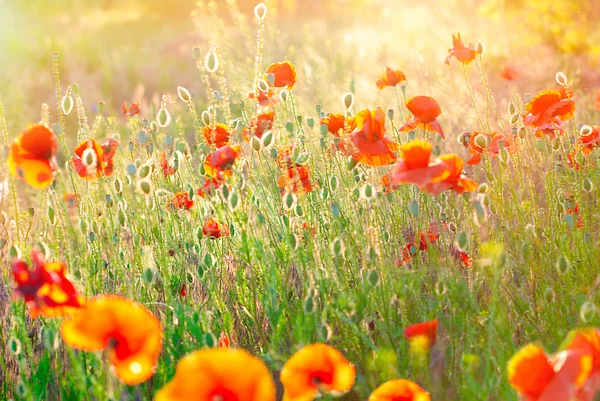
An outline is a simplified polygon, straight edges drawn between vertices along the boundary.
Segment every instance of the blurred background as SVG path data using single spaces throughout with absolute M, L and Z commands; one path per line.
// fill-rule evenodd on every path
M 443 63 L 454 32 L 461 32 L 465 44 L 481 42 L 485 45 L 486 70 L 499 103 L 513 92 L 533 92 L 554 87 L 554 73 L 563 70 L 575 86 L 579 104 L 591 102 L 592 92 L 600 87 L 600 34 L 595 21 L 600 20 L 600 3 L 596 0 L 448 0 L 265 0 L 268 7 L 264 64 L 288 58 L 297 66 L 299 77 L 296 93 L 312 111 L 316 103 L 324 104 L 326 111 L 339 111 L 339 96 L 350 89 L 356 92 L 358 107 L 395 106 L 393 91 L 378 91 L 374 84 L 376 77 L 387 66 L 405 71 L 409 83 L 408 94 L 428 94 L 439 98 L 443 109 L 451 108 L 458 129 L 471 123 L 458 117 L 469 108 L 461 67 L 453 61 L 449 67 Z M 60 53 L 62 86 L 78 83 L 89 111 L 100 99 L 106 103 L 106 113 L 116 113 L 122 101 L 139 101 L 149 105 L 164 93 L 174 93 L 178 84 L 197 94 L 199 104 L 205 96 L 191 48 L 198 45 L 204 53 L 212 43 L 220 46 L 234 99 L 251 89 L 256 42 L 257 25 L 252 13 L 257 0 L 55 0 L 0 0 L 0 92 L 5 104 L 11 132 L 16 134 L 25 123 L 39 120 L 41 103 L 47 102 L 53 110 L 56 104 L 51 66 L 53 50 Z M 516 81 L 501 79 L 500 71 L 509 66 L 520 74 Z M 474 66 L 468 70 L 476 93 L 478 78 Z

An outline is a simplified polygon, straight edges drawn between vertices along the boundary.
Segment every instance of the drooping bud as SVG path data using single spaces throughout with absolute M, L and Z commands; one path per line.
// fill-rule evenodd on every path
M 255 6 L 254 10 L 254 14 L 258 21 L 263 21 L 267 13 L 267 9 L 266 5 L 262 2 L 261 2 Z
M 354 104 L 354 94 L 351 92 L 347 92 L 347 93 L 343 95 L 342 100 L 343 106 L 347 109 L 351 109 Z
M 74 104 L 73 98 L 69 95 L 68 95 L 64 97 L 61 104 L 61 107 L 63 114 L 68 115 L 72 111 Z
M 218 58 L 214 51 L 210 51 L 206 56 L 205 61 L 205 68 L 208 72 L 213 73 L 217 70 L 219 66 L 218 62 Z
M 188 102 L 191 100 L 191 96 L 189 91 L 185 88 L 181 86 L 180 85 L 177 89 L 178 95 L 182 101 L 183 100 L 184 102 Z
M 268 84 L 265 80 L 261 79 L 259 79 L 257 83 L 258 89 L 264 92 L 267 92 L 269 88 Z
M 477 47 L 477 52 L 481 55 L 483 54 L 484 50 L 484 46 L 482 42 L 478 42 Z
M 567 85 L 567 79 L 566 75 L 562 72 L 557 72 L 555 76 L 555 78 L 558 84 L 564 87 L 565 86 Z

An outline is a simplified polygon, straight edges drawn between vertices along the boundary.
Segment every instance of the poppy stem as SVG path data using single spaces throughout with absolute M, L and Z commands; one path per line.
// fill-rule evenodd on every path
M 485 126 L 482 120 L 478 110 L 472 90 L 470 83 L 468 79 L 466 67 L 463 63 L 462 65 L 463 73 L 467 87 L 469 94 L 471 100 L 476 113 L 481 127 L 482 131 L 485 131 Z
M 17 241 L 21 240 L 20 239 L 20 222 L 18 208 L 18 202 L 17 198 L 15 185 L 13 176 L 9 171 L 7 175 L 9 180 L 10 190 L 12 197 L 14 212 L 15 221 L 16 237 Z M 1 95 L 0 98 L 0 132 L 2 136 L 5 148 L 9 148 L 9 144 L 7 130 L 6 121 L 4 112 L 4 108 Z
M 395 96 L 396 94 L 397 105 L 401 118 L 401 122 L 403 122 L 405 121 L 404 112 L 401 106 L 399 95 L 397 88 L 397 86 L 394 86 Z
M 483 63 L 483 59 L 481 53 L 479 56 L 479 65 L 476 61 L 484 88 L 486 92 L 487 97 L 491 103 L 501 128 L 503 132 L 507 132 L 505 127 L 501 116 L 498 110 L 497 105 L 493 97 L 485 71 Z

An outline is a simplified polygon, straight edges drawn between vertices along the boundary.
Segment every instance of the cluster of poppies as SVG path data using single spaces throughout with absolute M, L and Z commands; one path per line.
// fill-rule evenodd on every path
M 154 375 L 162 347 L 163 335 L 161 324 L 155 315 L 141 304 L 119 296 L 103 295 L 86 300 L 76 289 L 68 277 L 65 264 L 58 262 L 47 263 L 45 256 L 39 248 L 33 248 L 31 269 L 26 261 L 15 258 L 11 266 L 15 283 L 14 294 L 24 299 L 33 318 L 40 316 L 52 318 L 64 317 L 60 332 L 64 342 L 73 348 L 89 352 L 104 351 L 115 375 L 125 384 L 134 385 L 144 382 Z M 176 373 L 172 380 L 155 395 L 157 401 L 170 401 L 186 399 L 210 400 L 221 399 L 275 400 L 276 392 L 272 376 L 263 361 L 240 349 L 229 348 L 229 338 L 223 337 L 218 348 L 206 348 L 187 355 L 178 362 Z M 352 389 L 356 376 L 355 367 L 338 351 L 329 345 L 317 343 L 301 348 L 284 364 L 279 378 L 284 388 L 283 400 L 294 401 L 312 400 L 319 394 L 344 394 Z M 401 378 L 383 384 L 372 393 L 370 400 L 429 400 L 429 394 L 415 383 Z M 435 344 L 438 320 L 408 326 L 404 333 L 412 346 L 427 350 Z

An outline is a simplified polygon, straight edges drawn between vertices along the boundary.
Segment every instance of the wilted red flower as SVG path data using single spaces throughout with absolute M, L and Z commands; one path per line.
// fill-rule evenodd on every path
M 430 394 L 414 382 L 403 379 L 398 379 L 392 380 L 386 382 L 373 391 L 368 400 L 369 401 L 431 401 Z
M 237 145 L 235 146 L 226 146 L 219 148 L 208 155 L 205 160 L 204 167 L 206 174 L 212 177 L 220 180 L 231 176 L 232 173 L 231 168 L 241 153 L 241 147 Z
M 268 91 L 257 90 L 258 95 L 254 92 L 248 93 L 248 97 L 252 100 L 256 101 L 260 106 L 266 106 L 270 104 L 273 105 L 278 102 L 278 98 L 274 96 L 273 90 L 269 89 Z
M 399 84 L 403 86 L 406 85 L 406 79 L 405 75 L 402 71 L 398 70 L 392 70 L 390 67 L 386 67 L 386 71 L 380 74 L 376 82 L 377 87 L 380 89 L 387 87 L 393 87 Z
M 353 387 L 356 376 L 355 367 L 337 350 L 325 344 L 318 343 L 306 346 L 290 357 L 283 367 L 280 376 L 280 380 L 284 388 L 283 401 L 307 401 L 312 400 L 319 394 L 333 394 L 340 395 L 346 393 Z
M 308 193 L 312 192 L 312 187 L 310 177 L 309 166 L 294 164 L 294 166 L 284 169 L 278 183 L 279 187 L 283 189 L 287 189 L 297 194 Z
M 470 267 L 472 265 L 472 261 L 471 257 L 467 254 L 467 252 L 461 249 L 454 246 L 450 246 L 450 252 L 453 257 L 464 264 L 466 267 Z
M 16 258 L 12 263 L 12 272 L 16 285 L 14 291 L 15 295 L 23 298 L 27 305 L 31 317 L 35 319 L 39 316 L 50 317 L 62 317 L 73 313 L 84 304 L 85 300 L 83 296 L 79 295 L 74 286 L 67 276 L 66 266 L 60 262 L 45 263 L 43 253 L 35 247 L 32 251 L 32 266 L 31 270 L 25 261 Z
M 541 92 L 537 95 L 528 103 L 524 106 L 526 111 L 523 116 L 523 120 L 524 124 L 535 128 L 535 135 L 539 137 L 545 134 L 554 137 L 555 131 L 561 131 L 561 124 L 574 116 L 575 108 L 575 103 L 568 94 L 555 90 L 547 90 Z
M 125 101 L 124 101 L 121 108 L 123 114 L 126 118 L 130 118 L 140 113 L 140 107 L 139 103 L 135 102 L 133 102 L 129 104 Z
M 173 198 L 168 201 L 165 208 L 169 211 L 182 210 L 187 210 L 191 209 L 194 205 L 194 201 L 189 198 L 188 192 L 179 192 L 174 194 Z
M 320 125 L 327 125 L 329 133 L 333 134 L 334 136 L 339 137 L 341 133 L 353 131 L 356 127 L 355 117 L 350 117 L 346 118 L 343 114 L 335 113 L 331 113 L 326 117 L 322 117 L 320 121 Z
M 456 194 L 461 194 L 465 192 L 472 192 L 477 189 L 477 185 L 473 180 L 468 178 L 462 174 L 464 163 L 460 156 L 453 154 L 447 154 L 439 157 L 438 160 L 442 162 L 449 173 L 449 175 L 441 181 L 431 182 L 422 187 L 421 189 L 426 192 L 435 195 L 447 190 L 453 190 Z
M 104 176 L 108 177 L 112 175 L 113 171 L 113 158 L 116 152 L 118 145 L 118 140 L 110 138 L 99 144 L 94 140 L 90 139 L 82 142 L 74 149 L 75 157 L 71 158 L 71 163 L 74 169 L 80 177 L 89 180 Z
M 231 135 L 226 124 L 216 123 L 218 124 L 207 125 L 202 128 L 202 133 L 207 143 L 217 148 L 220 148 L 229 144 L 230 137 Z
M 243 139 L 248 142 L 252 136 L 256 136 L 260 139 L 266 131 L 272 130 L 274 121 L 275 113 L 272 111 L 268 112 L 259 114 L 255 118 L 251 120 L 249 126 L 244 129 L 242 133 Z
M 57 138 L 53 131 L 48 127 L 42 124 L 34 124 L 27 127 L 13 142 L 10 146 L 8 158 L 8 167 L 12 176 L 25 182 L 32 187 L 38 189 L 43 189 L 51 185 L 54 181 L 54 172 L 58 170 L 55 157 L 58 150 L 58 143 Z
M 452 34 L 453 38 L 453 47 L 448 50 L 448 55 L 445 61 L 449 66 L 451 57 L 455 57 L 457 60 L 466 65 L 472 62 L 479 53 L 476 49 L 465 47 L 462 41 L 460 33 Z
M 441 126 L 436 119 L 441 113 L 441 109 L 436 100 L 428 96 L 417 96 L 410 99 L 406 102 L 406 106 L 413 116 L 413 117 L 408 118 L 407 122 L 398 130 L 401 132 L 408 132 L 420 128 L 426 131 L 430 131 L 437 132 L 443 139 L 445 136 Z
M 412 183 L 420 187 L 433 183 L 440 182 L 449 177 L 450 173 L 444 163 L 439 160 L 430 161 L 433 148 L 431 144 L 422 140 L 414 140 L 400 147 L 401 157 L 390 172 L 391 184 L 395 186 L 406 183 Z
M 288 61 L 284 61 L 271 64 L 267 69 L 265 75 L 266 80 L 271 86 L 276 87 L 287 87 L 288 89 L 292 89 L 296 82 L 296 71 L 294 66 Z M 269 82 L 268 75 L 273 74 L 273 78 L 272 82 Z
M 272 376 L 265 364 L 262 360 L 241 349 L 221 348 L 206 348 L 186 355 L 178 362 L 175 375 L 171 381 L 156 393 L 155 401 L 179 401 L 188 400 L 211 401 L 219 400 L 226 401 L 275 401 L 276 391 Z
M 217 238 L 229 236 L 229 227 L 222 225 L 212 218 L 208 219 L 202 229 L 202 234 L 212 239 L 217 239 Z
M 213 178 L 203 177 L 204 183 L 202 187 L 197 189 L 196 194 L 201 197 L 205 198 L 209 195 L 214 194 L 215 190 L 219 188 L 224 183 L 217 178 Z
M 404 333 L 404 337 L 408 339 L 411 347 L 424 348 L 429 349 L 436 343 L 438 319 L 426 322 L 412 325 L 405 328 Z
M 175 174 L 175 169 L 172 160 L 168 159 L 165 151 L 161 151 L 159 159 L 159 163 L 163 173 L 163 176 L 166 178 Z
M 501 71 L 499 75 L 500 75 L 500 77 L 508 81 L 512 81 L 516 80 L 520 77 L 520 73 L 516 70 L 513 68 L 509 66 L 505 66 Z
M 464 144 L 468 147 L 469 152 L 472 156 L 466 163 L 469 165 L 475 165 L 481 162 L 483 154 L 488 154 L 493 157 L 498 155 L 502 146 L 508 150 L 512 150 L 512 136 L 507 134 L 495 132 L 494 133 L 474 132 L 469 135 L 469 142 Z M 487 144 L 484 148 L 478 144 L 478 135 L 484 138 Z
M 121 297 L 111 296 L 99 296 L 89 300 L 85 307 L 81 308 L 80 312 L 64 322 L 61 327 L 61 334 L 64 342 L 73 348 L 89 352 L 96 352 L 107 349 L 108 359 L 115 370 L 115 374 L 126 384 L 136 385 L 149 379 L 155 372 L 162 345 L 162 330 L 159 320 L 147 309 L 139 303 Z
M 509 360 L 507 368 L 508 372 L 508 380 L 512 387 L 528 401 L 561 401 L 574 399 L 579 389 L 583 386 L 590 375 L 593 364 L 593 359 L 588 350 L 577 349 L 560 352 L 550 358 L 539 345 L 529 344 L 522 348 Z
M 385 113 L 380 107 L 373 111 L 366 109 L 359 112 L 354 119 L 356 127 L 354 131 L 339 144 L 340 148 L 347 154 L 351 155 L 357 162 L 372 166 L 381 166 L 388 165 L 394 162 L 397 158 L 394 152 L 398 149 L 398 145 L 385 137 Z

